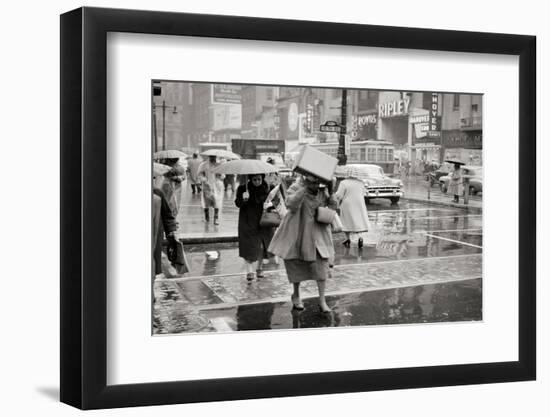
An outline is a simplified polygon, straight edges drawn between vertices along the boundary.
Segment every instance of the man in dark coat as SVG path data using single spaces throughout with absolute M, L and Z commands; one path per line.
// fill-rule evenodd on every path
M 178 228 L 178 224 L 168 203 L 162 191 L 154 187 L 153 192 L 153 258 L 155 275 L 162 273 L 161 262 L 161 256 L 163 237 L 165 233 L 168 239 L 176 239 L 176 233 Z

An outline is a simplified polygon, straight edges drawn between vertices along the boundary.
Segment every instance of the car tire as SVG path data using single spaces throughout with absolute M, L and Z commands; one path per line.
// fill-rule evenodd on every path
M 391 198 L 390 199 L 392 205 L 397 205 L 400 199 L 400 197 L 393 197 Z
M 440 189 L 442 193 L 446 194 L 447 192 L 447 188 L 444 184 L 440 184 Z
M 364 199 L 366 205 L 370 204 L 370 198 L 366 197 Z

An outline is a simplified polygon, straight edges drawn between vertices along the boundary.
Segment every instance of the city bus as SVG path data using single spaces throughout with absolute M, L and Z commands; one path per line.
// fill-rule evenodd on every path
M 393 173 L 395 161 L 394 156 L 395 147 L 391 142 L 382 140 L 360 140 L 351 142 L 349 148 L 349 152 L 347 156 L 347 164 L 354 164 L 362 163 L 369 164 L 375 164 L 381 167 L 387 173 Z M 310 145 L 336 158 L 338 151 L 338 142 L 328 142 L 324 143 L 315 143 Z

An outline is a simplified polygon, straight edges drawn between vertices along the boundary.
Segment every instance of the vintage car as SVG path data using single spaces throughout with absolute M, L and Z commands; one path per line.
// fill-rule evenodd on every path
M 385 198 L 390 200 L 392 204 L 396 204 L 400 198 L 404 196 L 402 180 L 397 179 L 393 179 L 386 175 L 380 166 L 371 164 L 349 164 L 348 167 L 353 167 L 358 171 L 359 175 L 365 186 L 365 202 L 368 204 L 372 198 Z
M 469 178 L 469 191 L 470 195 L 475 195 L 483 192 L 482 180 L 483 174 L 482 167 L 478 166 L 473 166 L 465 165 L 461 167 L 463 177 L 466 176 Z M 439 181 L 440 187 L 442 192 L 447 193 L 448 188 L 450 180 L 450 174 L 440 177 Z

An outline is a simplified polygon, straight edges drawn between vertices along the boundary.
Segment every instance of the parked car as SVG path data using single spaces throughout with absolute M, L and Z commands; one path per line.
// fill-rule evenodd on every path
M 371 164 L 350 164 L 346 166 L 355 168 L 359 172 L 360 178 L 363 182 L 365 186 L 365 202 L 368 204 L 371 198 L 385 198 L 390 200 L 392 204 L 396 204 L 400 198 L 404 196 L 402 180 L 394 179 L 386 175 L 380 166 Z
M 483 176 L 482 167 L 478 166 L 470 166 L 466 165 L 461 167 L 463 177 L 468 175 L 469 179 L 469 191 L 470 195 L 475 195 L 483 192 L 482 178 Z M 448 188 L 450 180 L 450 174 L 440 177 L 439 181 L 440 187 L 442 192 L 447 193 Z

